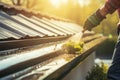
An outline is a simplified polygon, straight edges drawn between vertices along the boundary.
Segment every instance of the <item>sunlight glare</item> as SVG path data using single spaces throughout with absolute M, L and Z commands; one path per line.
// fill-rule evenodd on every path
M 57 8 L 61 6 L 60 5 L 68 3 L 68 0 L 49 0 L 52 5 Z M 85 6 L 89 4 L 91 0 L 73 0 L 73 2 L 78 2 L 79 3 L 81 7 Z
M 61 0 L 62 3 L 66 4 L 68 1 L 69 0 Z
M 67 0 L 50 0 L 50 2 L 54 7 L 58 7 L 62 4 L 65 4 L 69 1 Z
M 89 4 L 90 2 L 90 0 L 78 0 L 79 3 L 81 7 L 82 7 Z
M 53 6 L 58 7 L 60 6 L 60 0 L 50 0 L 50 2 Z

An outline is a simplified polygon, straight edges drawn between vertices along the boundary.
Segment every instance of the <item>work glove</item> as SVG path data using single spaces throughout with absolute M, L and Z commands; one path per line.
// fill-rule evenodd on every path
M 105 17 L 101 15 L 100 10 L 99 8 L 96 12 L 89 17 L 87 19 L 85 22 L 84 26 L 83 27 L 84 31 L 87 30 L 91 31 L 91 29 L 100 24 L 100 23 L 104 18 L 105 20 Z

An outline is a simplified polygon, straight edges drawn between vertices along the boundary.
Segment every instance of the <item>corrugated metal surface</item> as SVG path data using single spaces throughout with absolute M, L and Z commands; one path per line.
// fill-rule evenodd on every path
M 39 21 L 35 20 L 31 18 L 29 18 L 23 15 L 20 15 L 18 16 L 26 20 L 27 20 L 32 23 L 38 26 L 39 26 L 44 29 L 55 34 L 59 35 L 63 35 L 63 33 L 53 28 L 52 27 L 45 24 Z
M 45 29 L 40 26 L 30 22 L 30 21 L 23 18 L 19 16 L 11 16 L 14 18 L 17 20 L 18 20 L 27 25 L 38 32 L 43 34 L 44 35 L 48 35 L 50 36 L 57 35 Z
M 61 32 L 65 35 L 68 34 L 67 31 L 62 28 L 61 28 L 58 26 L 53 24 L 48 21 L 44 20 L 44 18 L 41 19 L 34 16 L 32 16 L 33 19 L 40 22 L 45 24 L 51 27 L 52 28 L 56 29 L 56 30 Z
M 22 37 L 22 36 L 10 31 L 10 30 L 5 29 L 1 27 L 0 28 L 0 39 L 2 39 L 12 37 L 18 39 L 21 37 Z
M 42 17 L 36 17 L 36 15 L 27 16 L 26 13 L 30 14 L 31 13 L 24 10 L 9 6 L 10 5 L 0 4 L 0 10 L 1 8 L 0 15 L 0 32 L 1 30 L 0 37 L 0 41 L 1 39 L 3 40 L 9 38 L 19 39 L 27 37 L 36 37 L 36 36 L 40 37 L 49 36 L 47 37 L 52 36 L 63 36 L 72 35 L 76 33 L 77 33 L 82 30 L 82 28 L 76 24 L 69 22 L 62 21 L 55 19 L 51 17 L 47 18 L 49 17 L 43 15 Z M 12 9 L 13 9 L 15 10 L 13 11 Z M 17 12 L 13 12 L 16 11 L 18 12 L 16 13 Z
M 66 26 L 65 26 L 59 23 L 61 21 L 57 21 L 52 19 L 49 19 L 51 20 L 44 18 L 44 20 L 50 22 L 55 25 L 59 27 L 60 28 L 64 29 L 67 33 L 67 34 L 71 34 L 78 33 L 74 31 L 68 28 L 70 27 Z M 66 23 L 67 23 L 67 22 L 66 21 Z

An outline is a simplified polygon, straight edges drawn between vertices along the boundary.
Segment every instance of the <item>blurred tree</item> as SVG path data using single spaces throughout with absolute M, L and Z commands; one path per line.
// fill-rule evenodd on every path
M 25 7 L 30 9 L 34 8 L 34 6 L 38 5 L 37 2 L 38 4 L 38 0 L 10 0 L 9 3 L 10 1 L 13 5 Z M 1 1 L 2 3 L 2 0 Z M 3 2 L 4 2 L 4 1 L 3 0 Z M 6 2 L 7 2 L 7 1 L 6 0 Z
M 21 0 L 11 0 L 12 4 L 14 5 L 21 6 L 23 1 Z
M 39 4 L 37 3 L 41 4 L 37 1 L 39 0 L 26 0 L 26 2 L 24 6 L 29 9 L 32 9 L 37 5 Z
M 73 1 L 75 0 L 69 0 L 68 2 L 68 6 L 66 7 L 68 7 L 67 11 L 68 9 L 67 14 L 68 19 L 70 19 L 79 24 L 80 23 L 79 18 L 80 20 L 80 6 L 78 2 L 78 0 Z

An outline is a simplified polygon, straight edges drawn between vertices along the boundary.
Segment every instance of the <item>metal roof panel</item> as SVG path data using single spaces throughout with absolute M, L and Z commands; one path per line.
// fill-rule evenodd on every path
M 18 15 L 26 20 L 30 21 L 32 23 L 37 25 L 46 30 L 58 35 L 63 35 L 63 33 L 61 33 L 61 32 L 56 30 L 50 26 L 47 25 L 34 19 L 26 17 L 27 16 L 21 15 L 20 14 Z
M 22 37 L 22 36 L 19 35 L 15 33 L 1 27 L 0 28 L 0 33 L 1 31 L 0 38 L 2 36 L 1 40 L 2 39 L 12 37 L 16 39 L 18 39 Z
M 0 17 L 2 18 L 1 22 L 6 23 L 4 24 L 8 23 L 14 27 L 14 28 L 23 33 L 26 35 L 33 36 L 39 36 L 40 35 L 41 37 L 40 33 L 38 33 L 33 30 L 29 28 L 24 25 L 21 24 L 10 16 L 2 12 L 0 12 Z
M 20 21 L 25 24 L 29 26 L 33 29 L 34 29 L 39 32 L 45 35 L 47 35 L 52 36 L 57 35 L 44 29 L 39 26 L 36 25 L 27 20 L 26 20 L 18 15 L 14 15 L 16 16 L 12 16 L 13 18 Z
M 62 35 L 66 35 L 68 33 L 66 31 L 58 26 L 53 24 L 49 21 L 48 21 L 43 18 L 41 19 L 42 18 L 38 18 L 34 16 L 32 16 L 33 19 L 45 24 L 55 29 L 56 30 L 61 32 L 62 33 L 64 34 Z

